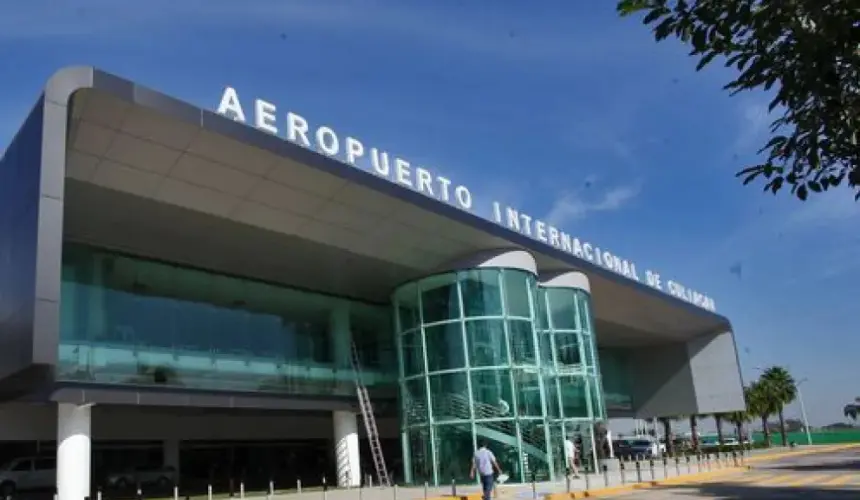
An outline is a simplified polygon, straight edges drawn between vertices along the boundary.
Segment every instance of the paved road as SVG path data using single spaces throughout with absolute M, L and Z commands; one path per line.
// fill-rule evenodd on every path
M 628 497 L 632 500 L 682 500 L 703 499 L 728 500 L 777 500 L 781 499 L 854 500 L 860 499 L 860 449 L 793 457 L 755 464 L 751 471 L 715 477 L 691 484 L 665 486 L 618 496 Z

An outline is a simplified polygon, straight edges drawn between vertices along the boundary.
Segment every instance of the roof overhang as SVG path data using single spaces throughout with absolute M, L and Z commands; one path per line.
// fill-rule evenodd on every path
M 727 319 L 470 213 L 264 132 L 92 68 L 72 68 L 59 72 L 50 82 L 47 94 L 70 96 L 65 168 L 65 238 L 130 252 L 383 304 L 398 284 L 429 273 L 449 261 L 486 249 L 521 248 L 533 253 L 541 270 L 580 270 L 589 276 L 601 344 L 633 345 L 685 340 L 694 336 L 731 329 Z

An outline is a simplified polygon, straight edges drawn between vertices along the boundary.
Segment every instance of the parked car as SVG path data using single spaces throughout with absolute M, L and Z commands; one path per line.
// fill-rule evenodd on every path
M 654 458 L 661 456 L 661 450 L 660 443 L 656 439 L 647 436 L 642 437 L 619 439 L 613 443 L 615 450 L 615 455 L 620 458 L 630 459 L 645 458 L 643 459 Z
M 161 488 L 165 488 L 175 483 L 177 478 L 175 468 L 170 466 L 147 466 L 143 467 L 138 467 L 121 472 L 109 474 L 106 479 L 106 483 L 109 487 L 119 489 L 127 489 L 132 487 L 150 485 L 155 485 Z
M 23 457 L 11 460 L 0 468 L 0 497 L 6 498 L 18 491 L 54 488 L 56 481 L 56 459 L 52 457 Z

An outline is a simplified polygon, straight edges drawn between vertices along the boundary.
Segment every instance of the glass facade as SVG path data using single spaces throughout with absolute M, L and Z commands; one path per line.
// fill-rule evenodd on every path
M 512 269 L 485 268 L 431 276 L 400 287 L 393 296 L 399 355 L 402 437 L 405 475 L 408 482 L 438 484 L 468 481 L 470 459 L 479 441 L 486 440 L 512 481 L 549 480 L 564 473 L 564 440 L 589 433 L 594 421 L 605 417 L 588 293 L 577 290 L 540 288 L 533 273 Z
M 80 245 L 66 244 L 63 257 L 58 379 L 124 384 L 176 386 L 217 390 L 262 391 L 296 394 L 355 396 L 354 374 L 349 363 L 350 331 L 362 358 L 366 384 L 395 387 L 397 372 L 389 307 L 365 304 L 255 281 L 113 253 Z

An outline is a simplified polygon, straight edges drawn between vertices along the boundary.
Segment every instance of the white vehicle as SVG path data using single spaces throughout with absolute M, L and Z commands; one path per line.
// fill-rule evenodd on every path
M 112 488 L 123 489 L 134 487 L 138 485 L 157 485 L 158 487 L 165 488 L 175 483 L 177 478 L 175 468 L 168 466 L 155 466 L 147 467 L 138 467 L 122 472 L 108 475 L 106 483 Z
M 0 495 L 4 498 L 9 497 L 17 491 L 41 489 L 49 489 L 55 487 L 56 481 L 56 459 L 52 457 L 24 457 L 14 459 L 0 467 Z

